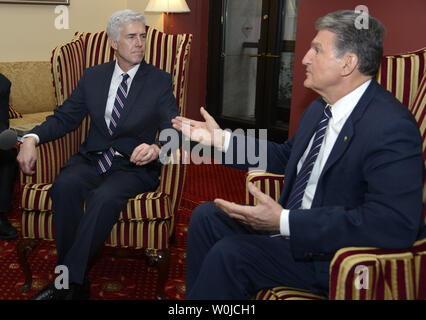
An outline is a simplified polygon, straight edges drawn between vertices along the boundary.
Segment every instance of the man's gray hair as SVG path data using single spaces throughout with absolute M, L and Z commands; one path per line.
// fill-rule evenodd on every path
M 119 36 L 123 25 L 128 22 L 133 22 L 137 21 L 142 22 L 146 26 L 146 20 L 144 16 L 140 13 L 129 9 L 127 9 L 116 12 L 111 16 L 107 25 L 107 33 L 108 37 L 119 41 Z
M 336 34 L 335 48 L 337 57 L 341 57 L 346 53 L 350 52 L 356 54 L 359 60 L 358 69 L 362 74 L 366 75 L 375 76 L 378 71 L 380 65 L 383 52 L 383 41 L 386 31 L 382 23 L 368 14 L 368 28 L 364 29 L 356 25 L 356 20 L 361 14 L 351 10 L 341 10 L 330 13 L 325 16 L 318 19 L 316 23 L 316 27 L 317 31 L 326 29 Z

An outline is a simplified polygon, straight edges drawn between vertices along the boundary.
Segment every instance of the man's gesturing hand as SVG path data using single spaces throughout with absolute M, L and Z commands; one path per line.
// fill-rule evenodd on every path
M 283 208 L 273 199 L 256 188 L 253 183 L 249 183 L 248 186 L 249 192 L 258 200 L 258 204 L 255 206 L 248 206 L 240 205 L 221 199 L 215 199 L 214 201 L 216 205 L 227 213 L 231 217 L 249 225 L 256 230 L 280 231 L 280 216 Z
M 197 121 L 183 117 L 178 116 L 172 120 L 172 124 L 175 129 L 181 132 L 192 141 L 198 142 L 204 145 L 209 146 L 214 146 L 217 148 L 222 148 L 224 141 L 223 130 L 219 126 L 212 116 L 201 106 L 200 112 L 205 121 Z

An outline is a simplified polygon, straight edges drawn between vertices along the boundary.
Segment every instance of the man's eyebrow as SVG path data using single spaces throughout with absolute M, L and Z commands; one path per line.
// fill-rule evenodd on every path
M 311 47 L 318 47 L 322 48 L 322 47 L 321 43 L 317 42 L 313 42 L 315 41 L 311 42 Z
M 132 36 L 141 35 L 145 35 L 148 33 L 145 32 L 143 33 L 138 34 L 140 33 L 130 33 L 126 35 L 128 36 Z

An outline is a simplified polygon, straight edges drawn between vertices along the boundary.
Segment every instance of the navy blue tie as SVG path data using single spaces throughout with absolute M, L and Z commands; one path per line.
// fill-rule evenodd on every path
M 305 191 L 307 185 L 315 163 L 321 148 L 322 143 L 326 132 L 329 120 L 332 116 L 329 104 L 325 108 L 321 119 L 317 126 L 315 134 L 311 148 L 297 176 L 292 188 L 287 204 L 286 209 L 298 209 L 301 207 L 302 201 Z
M 127 82 L 129 75 L 127 74 L 123 74 L 123 79 L 119 87 L 118 87 L 116 96 L 111 116 L 110 124 L 108 129 L 111 136 L 113 135 L 117 126 L 119 122 L 121 112 L 124 108 L 127 97 L 127 93 L 128 89 Z M 115 150 L 111 147 L 110 149 L 103 153 L 98 162 L 97 168 L 99 173 L 102 174 L 108 171 L 111 167 L 115 152 Z

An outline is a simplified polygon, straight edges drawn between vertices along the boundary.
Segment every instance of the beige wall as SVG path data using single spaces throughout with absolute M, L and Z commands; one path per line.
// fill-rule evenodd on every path
M 145 16 L 147 23 L 147 25 L 152 26 L 162 31 L 163 31 L 163 21 L 162 14 L 150 13 L 145 13 L 144 12 L 144 10 L 150 0 L 127 0 L 127 8 L 134 10 L 144 13 Z
M 70 41 L 76 31 L 83 31 L 94 32 L 105 29 L 107 21 L 113 12 L 123 9 L 128 8 L 143 12 L 149 0 L 71 0 L 69 8 L 69 30 L 57 30 L 55 27 L 55 20 L 58 14 L 55 14 L 55 5 L 40 5 L 8 4 L 0 3 L 0 62 L 19 61 L 49 61 L 52 49 L 59 44 Z M 163 30 L 161 14 L 146 14 L 147 24 Z

